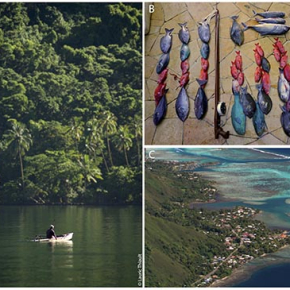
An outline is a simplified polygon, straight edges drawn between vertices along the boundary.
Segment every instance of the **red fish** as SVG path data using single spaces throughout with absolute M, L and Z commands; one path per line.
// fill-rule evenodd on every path
M 188 83 L 189 79 L 189 72 L 188 72 L 184 74 L 183 73 L 179 81 L 180 87 L 183 87 Z
M 283 71 L 284 73 L 284 75 L 287 81 L 290 82 L 290 65 L 288 64 L 286 64 Z
M 207 59 L 201 58 L 201 66 L 204 71 L 207 71 L 209 66 L 209 61 Z
M 231 74 L 234 79 L 237 79 L 239 72 L 236 66 L 235 62 L 230 62 L 232 63 L 231 70 Z
M 156 88 L 154 93 L 155 103 L 157 107 L 158 104 L 165 92 L 166 84 L 164 83 L 160 83 Z
M 185 60 L 181 62 L 181 66 L 182 74 L 184 74 L 188 72 L 189 68 L 189 62 L 187 58 L 186 60 Z
M 270 77 L 269 73 L 265 72 L 266 71 L 263 71 L 262 76 L 262 81 L 261 79 L 262 87 L 265 93 L 269 95 L 271 83 L 270 85 Z
M 262 48 L 259 44 L 259 43 L 254 44 L 256 45 L 256 50 L 259 54 L 262 58 L 264 56 L 264 52 Z
M 286 53 L 288 52 L 283 52 L 285 53 L 281 54 L 280 65 L 281 68 L 283 68 L 287 65 L 288 59 L 288 57 Z
M 273 45 L 274 46 L 273 53 L 275 58 L 277 62 L 280 62 L 281 56 L 280 50 L 279 50 L 277 46 Z
M 274 38 L 275 40 L 275 45 L 279 50 L 281 53 L 287 52 L 286 51 L 282 43 L 279 39 L 280 38 Z
M 242 70 L 242 56 L 240 55 L 240 51 L 236 51 L 236 55 L 237 53 L 235 60 L 235 64 L 238 70 Z
M 255 52 L 254 55 L 256 63 L 258 66 L 261 66 L 262 58 L 260 54 L 258 53 L 256 49 L 252 50 Z
M 166 80 L 168 72 L 168 69 L 167 68 L 165 69 L 159 74 L 157 82 L 159 84 L 165 83 L 163 82 Z
M 206 70 L 205 72 L 202 68 L 200 71 L 200 74 L 199 78 L 201 81 L 208 80 L 208 74 Z M 200 86 L 203 88 L 205 87 L 205 84 Z
M 240 86 L 242 86 L 244 82 L 244 73 L 240 71 L 238 75 L 237 80 Z
M 262 76 L 262 68 L 258 66 L 257 65 L 254 75 L 255 81 L 257 84 L 260 80 Z

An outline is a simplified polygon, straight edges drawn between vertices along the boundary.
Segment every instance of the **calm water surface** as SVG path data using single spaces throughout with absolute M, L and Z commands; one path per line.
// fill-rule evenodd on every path
M 0 230 L 1 234 L 0 245 L 0 287 L 6 287 L 55 287 L 83 287 L 87 286 L 94 287 L 111 287 L 138 286 L 138 274 L 137 270 L 138 260 L 138 254 L 142 254 L 142 214 L 141 207 L 97 207 L 75 206 L 0 206 Z M 56 233 L 61 234 L 74 231 L 73 241 L 64 243 L 40 243 L 29 241 L 37 234 L 44 234 L 50 224 L 54 224 Z

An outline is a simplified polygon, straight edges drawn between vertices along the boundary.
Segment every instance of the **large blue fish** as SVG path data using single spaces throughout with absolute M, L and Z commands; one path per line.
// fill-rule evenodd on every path
M 254 16 L 257 16 L 258 15 L 265 18 L 283 18 L 285 17 L 285 13 L 280 11 L 271 11 L 261 12 L 257 12 L 254 10 L 253 9 Z
M 189 31 L 187 27 L 186 28 L 187 22 L 184 23 L 183 24 L 179 23 L 179 24 L 181 28 L 178 34 L 180 41 L 185 44 L 188 44 L 190 37 Z
M 202 42 L 202 45 L 200 51 L 202 58 L 207 59 L 208 59 L 210 51 L 210 47 L 208 43 L 206 43 Z
M 206 113 L 208 108 L 208 101 L 206 95 L 202 86 L 207 83 L 207 80 L 204 80 L 196 79 L 199 85 L 199 86 L 194 103 L 195 108 L 194 108 L 197 119 L 202 119 Z
M 180 120 L 184 122 L 187 119 L 189 111 L 189 102 L 187 94 L 185 89 L 182 87 L 178 95 L 175 106 L 176 110 L 176 112 Z
M 210 27 L 208 22 L 207 19 L 201 22 L 199 22 L 198 31 L 199 38 L 203 41 L 202 42 L 208 43 L 210 39 L 211 34 L 210 31 Z
M 241 26 L 237 23 L 236 18 L 237 20 L 238 16 L 232 16 L 233 22 L 230 32 L 230 36 L 233 42 L 236 44 L 240 46 L 243 43 L 244 39 L 244 32 Z
M 165 116 L 166 115 L 167 107 L 166 95 L 167 89 L 165 93 L 161 98 L 161 99 L 158 104 L 155 110 L 153 117 L 153 121 L 156 126 L 160 123 Z
M 189 45 L 183 44 L 182 45 L 180 51 L 180 57 L 181 61 L 182 61 L 186 60 L 189 56 L 190 54 L 190 50 L 188 46 Z
M 160 48 L 162 52 L 166 54 L 167 53 L 170 51 L 172 44 L 172 35 L 171 35 L 174 29 L 175 28 L 169 29 L 165 28 L 165 32 L 166 32 L 165 36 L 162 37 L 160 41 Z
M 280 106 L 282 110 L 281 119 L 280 119 L 282 127 L 285 133 L 289 138 L 290 136 L 290 112 L 286 110 L 285 104 L 283 107 Z
M 234 102 L 231 113 L 231 118 L 232 124 L 236 133 L 240 135 L 244 135 L 246 131 L 246 116 L 243 111 L 243 108 L 240 102 L 240 96 L 239 92 L 235 92 L 234 95 Z
M 256 110 L 253 117 L 253 123 L 256 133 L 259 137 L 262 135 L 266 128 L 265 118 L 263 113 L 262 110 L 261 110 L 258 102 L 256 102 Z
M 260 24 L 249 26 L 242 22 L 243 27 L 244 25 L 244 30 L 251 29 L 249 28 L 253 29 L 259 33 L 260 33 L 261 36 L 270 35 L 281 35 L 287 33 L 290 28 L 289 26 L 281 24 L 277 24 L 267 23 Z
M 258 84 L 256 87 L 258 90 L 258 95 L 257 97 L 259 105 L 260 108 L 263 113 L 264 114 L 266 115 L 271 111 L 272 107 L 272 101 L 269 95 L 265 93 L 262 87 L 262 84 Z
M 241 90 L 240 101 L 243 108 L 244 113 L 247 117 L 251 118 L 253 117 L 256 110 L 256 104 L 253 98 L 247 91 L 247 86 L 243 87 L 241 87 Z
M 160 74 L 168 65 L 170 58 L 169 59 L 169 55 L 168 53 L 166 54 L 162 54 L 160 58 L 156 67 L 156 70 L 157 74 Z
M 286 103 L 289 99 L 290 90 L 290 86 L 284 75 L 283 69 L 279 68 L 279 73 L 280 73 L 278 81 L 277 90 L 278 88 L 278 94 L 281 100 Z

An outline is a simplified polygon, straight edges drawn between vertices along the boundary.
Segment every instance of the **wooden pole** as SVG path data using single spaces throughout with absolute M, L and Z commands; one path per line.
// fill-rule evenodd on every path
M 220 57 L 219 46 L 219 22 L 220 18 L 219 11 L 220 10 L 216 9 L 216 13 L 215 32 L 215 51 L 216 49 L 215 58 L 215 106 L 214 125 L 214 129 L 215 139 L 218 139 L 221 134 L 223 138 L 228 139 L 229 137 L 229 131 L 225 132 L 221 126 L 220 128 L 220 117 L 217 110 L 219 102 L 220 96 L 220 60 L 219 55 Z

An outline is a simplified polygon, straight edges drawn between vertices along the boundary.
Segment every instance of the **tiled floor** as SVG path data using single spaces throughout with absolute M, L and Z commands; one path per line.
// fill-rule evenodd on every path
M 212 33 L 210 44 L 211 50 L 209 60 L 210 64 L 209 71 L 209 80 L 206 86 L 205 91 L 209 101 L 208 111 L 203 120 L 197 120 L 194 113 L 194 100 L 198 87 L 196 80 L 199 76 L 200 68 L 200 48 L 201 42 L 198 37 L 197 31 L 198 23 L 216 8 L 216 4 L 212 3 L 154 3 L 154 12 L 151 16 L 150 31 L 145 40 L 145 145 L 203 145 L 208 144 L 213 145 L 281 145 L 290 144 L 289 138 L 285 135 L 280 122 L 281 110 L 279 105 L 283 105 L 277 93 L 278 69 L 279 65 L 274 58 L 272 45 L 275 41 L 273 36 L 262 37 L 256 32 L 250 29 L 244 32 L 245 40 L 240 48 L 231 41 L 229 32 L 232 24 L 231 16 L 238 15 L 238 23 L 257 24 L 253 19 L 253 11 L 286 11 L 286 24 L 290 25 L 290 3 L 248 3 L 244 2 L 234 3 L 217 3 L 220 15 L 220 100 L 226 102 L 227 108 L 227 115 L 222 117 L 223 131 L 230 131 L 230 137 L 226 140 L 221 137 L 214 139 L 214 98 L 215 76 L 214 61 L 215 47 L 214 34 L 215 19 L 211 20 L 210 24 Z M 271 80 L 270 96 L 273 102 L 273 109 L 265 118 L 268 129 L 260 138 L 256 134 L 251 119 L 247 118 L 246 133 L 243 137 L 236 134 L 231 123 L 231 109 L 234 101 L 231 90 L 232 78 L 230 72 L 231 61 L 235 59 L 235 51 L 240 49 L 243 60 L 243 69 L 245 76 L 244 85 L 248 85 L 248 92 L 256 99 L 258 93 L 254 79 L 254 72 L 256 68 L 253 49 L 258 41 L 261 45 L 271 66 L 270 76 Z M 154 91 L 157 85 L 156 81 L 158 76 L 155 70 L 156 65 L 161 54 L 159 45 L 166 28 L 174 28 L 172 48 L 170 54 L 169 73 L 181 75 L 179 52 L 181 43 L 178 37 L 178 32 L 180 28 L 178 23 L 186 22 L 191 34 L 189 45 L 191 52 L 189 59 L 190 63 L 190 81 L 187 86 L 187 90 L 190 101 L 190 115 L 184 123 L 178 119 L 175 110 L 175 101 L 179 92 L 178 83 L 172 75 L 168 74 L 167 83 L 168 92 L 166 96 L 168 104 L 167 114 L 164 120 L 156 127 L 153 122 L 153 115 L 155 107 L 154 98 Z M 279 37 L 290 54 L 290 31 L 287 34 Z

